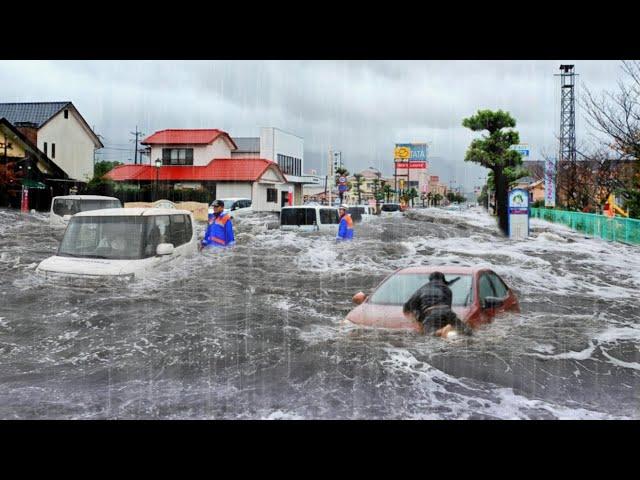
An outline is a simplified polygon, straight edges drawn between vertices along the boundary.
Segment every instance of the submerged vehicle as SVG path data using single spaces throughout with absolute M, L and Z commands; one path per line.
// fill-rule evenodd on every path
M 337 208 L 325 206 L 306 206 L 282 207 L 280 214 L 280 227 L 282 230 L 305 231 L 329 231 L 337 233 L 339 222 L 339 214 Z
M 192 254 L 197 251 L 197 243 L 193 227 L 193 220 L 191 212 L 185 210 L 154 208 L 127 208 L 82 212 L 72 216 L 56 254 L 42 261 L 37 268 L 37 272 L 53 278 L 60 276 L 90 278 L 143 276 L 148 269 L 167 263 L 178 257 Z
M 232 218 L 244 215 L 253 211 L 252 206 L 252 200 L 248 198 L 241 198 L 235 197 L 233 198 L 224 198 L 220 199 L 224 204 L 224 210 L 230 213 Z M 213 204 L 209 207 L 212 208 Z
M 383 203 L 381 207 L 381 215 L 385 216 L 386 215 L 391 215 L 398 214 L 402 211 L 401 204 L 399 203 Z
M 375 214 L 375 211 L 373 207 L 366 205 L 357 205 L 348 207 L 347 211 L 351 216 L 354 222 L 354 223 L 365 222 L 369 221 Z
M 119 199 L 113 197 L 93 195 L 70 195 L 68 196 L 57 196 L 52 199 L 50 213 L 50 224 L 53 226 L 66 226 L 70 218 L 74 215 L 81 212 L 96 210 L 118 208 L 122 208 L 122 204 Z
M 476 328 L 481 324 L 491 322 L 494 317 L 505 312 L 519 312 L 520 308 L 516 295 L 495 272 L 486 268 L 421 266 L 401 269 L 390 275 L 379 284 L 371 295 L 367 296 L 361 291 L 353 296 L 353 300 L 358 306 L 349 313 L 345 321 L 362 326 L 395 329 L 407 329 L 422 332 L 422 324 L 403 316 L 403 304 L 423 285 L 428 283 L 430 273 L 440 270 L 448 281 L 461 277 L 449 286 L 452 292 L 452 309 L 460 319 L 472 328 Z

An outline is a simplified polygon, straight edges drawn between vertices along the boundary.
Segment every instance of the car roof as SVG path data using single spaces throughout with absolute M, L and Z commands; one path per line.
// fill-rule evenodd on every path
M 114 197 L 94 195 L 70 195 L 66 196 L 57 196 L 53 198 L 56 199 L 68 199 L 89 200 L 119 200 L 118 198 Z
M 163 215 L 192 214 L 189 211 L 176 209 L 156 208 L 113 208 L 111 209 L 95 210 L 82 212 L 75 214 L 74 217 L 84 216 L 88 216 L 92 217 L 97 216 L 144 216 Z
M 479 271 L 484 270 L 490 270 L 486 268 L 473 267 L 455 266 L 417 266 L 415 267 L 408 267 L 398 270 L 395 274 L 423 273 L 431 273 L 436 271 L 440 271 L 444 274 L 473 274 Z

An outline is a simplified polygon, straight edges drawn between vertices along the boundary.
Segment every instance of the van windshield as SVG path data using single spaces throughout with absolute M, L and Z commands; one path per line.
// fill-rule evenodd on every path
M 84 199 L 62 198 L 58 198 L 54 200 L 53 209 L 53 213 L 60 216 L 69 215 L 73 215 L 80 212 L 112 208 L 121 208 L 122 206 L 120 201 L 116 199 Z
M 281 225 L 296 226 L 302 226 L 313 225 L 317 223 L 316 214 L 316 208 L 286 208 L 281 210 Z

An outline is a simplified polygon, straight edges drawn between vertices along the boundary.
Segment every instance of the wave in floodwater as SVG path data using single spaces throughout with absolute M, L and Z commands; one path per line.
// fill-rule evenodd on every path
M 370 418 L 374 419 L 535 418 L 640 418 L 640 254 L 638 247 L 607 243 L 540 220 L 531 219 L 532 237 L 520 243 L 499 236 L 493 219 L 479 208 L 456 212 L 434 209 L 414 210 L 403 216 L 378 218 L 356 226 L 356 240 L 337 244 L 331 234 L 283 232 L 274 227 L 277 217 L 256 214 L 236 221 L 237 246 L 182 259 L 134 283 L 51 284 L 34 272 L 39 262 L 56 252 L 63 230 L 49 228 L 47 214 L 25 214 L 0 208 L 0 418 L 160 418 L 291 419 Z M 523 313 L 504 316 L 477 331 L 473 337 L 450 343 L 409 333 L 347 327 L 341 321 L 352 307 L 351 296 L 358 291 L 369 292 L 393 270 L 412 265 L 486 266 L 495 270 L 517 292 Z

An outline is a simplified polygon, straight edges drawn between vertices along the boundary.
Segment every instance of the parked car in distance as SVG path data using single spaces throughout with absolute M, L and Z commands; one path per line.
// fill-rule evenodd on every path
M 459 318 L 472 328 L 476 328 L 482 324 L 491 322 L 493 318 L 505 312 L 520 312 L 517 296 L 494 271 L 486 268 L 458 267 L 419 266 L 400 269 L 383 280 L 369 296 L 360 291 L 353 296 L 353 302 L 359 305 L 346 316 L 346 321 L 360 326 L 395 329 L 407 329 L 422 332 L 422 325 L 404 316 L 403 305 L 420 287 L 428 282 L 429 274 L 435 271 L 441 271 L 448 282 L 459 277 L 450 287 L 453 295 L 452 308 Z
M 80 212 L 72 217 L 56 254 L 42 261 L 35 270 L 48 278 L 70 277 L 74 278 L 137 277 L 146 275 L 152 269 L 183 256 L 190 255 L 197 252 L 197 242 L 193 227 L 193 220 L 191 212 L 185 210 L 153 208 L 125 208 Z
M 280 214 L 280 226 L 281 230 L 300 231 L 329 231 L 337 233 L 339 222 L 339 214 L 337 208 L 325 206 L 305 206 L 282 207 Z
M 50 224 L 53 226 L 59 226 L 63 227 L 67 225 L 70 218 L 77 213 L 94 210 L 117 208 L 122 208 L 122 204 L 119 199 L 113 197 L 93 195 L 70 195 L 66 196 L 57 196 L 52 199 L 50 211 Z
M 400 203 L 383 203 L 381 206 L 381 215 L 386 216 L 390 215 L 399 214 L 401 211 L 401 207 Z
M 375 214 L 374 208 L 367 205 L 358 205 L 354 206 L 349 206 L 347 211 L 351 216 L 354 222 L 355 223 L 362 222 L 366 222 L 370 220 Z
M 219 199 L 224 202 L 224 210 L 231 214 L 231 217 L 234 218 L 249 213 L 253 211 L 252 206 L 252 200 L 248 198 L 242 198 L 235 197 L 231 198 L 225 198 Z M 211 203 L 210 208 L 211 209 L 213 205 Z

